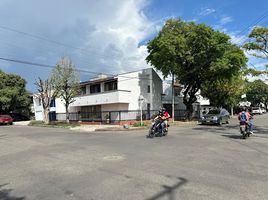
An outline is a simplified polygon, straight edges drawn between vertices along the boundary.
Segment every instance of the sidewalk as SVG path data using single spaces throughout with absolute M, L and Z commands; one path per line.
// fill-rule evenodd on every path
M 125 125 L 82 125 L 77 127 L 71 128 L 70 129 L 70 130 L 81 131 L 91 132 L 96 131 L 126 131 L 139 130 L 146 129 L 150 128 L 148 126 L 136 127 Z M 174 126 L 194 126 L 198 124 L 198 121 L 185 121 L 187 122 L 181 121 L 176 121 L 173 123 L 169 123 L 171 127 Z
M 18 125 L 25 126 L 29 125 L 30 121 L 17 121 L 12 123 L 14 124 L 12 125 Z
M 70 128 L 70 130 L 85 132 L 104 131 L 128 131 L 137 130 L 148 129 L 150 125 L 149 123 L 148 126 L 144 126 L 140 127 L 141 126 L 136 127 L 127 125 L 82 125 Z M 193 126 L 198 124 L 198 122 L 196 121 L 175 121 L 174 123 L 170 122 L 169 123 L 171 127 L 174 126 Z M 29 125 L 30 121 L 21 121 L 19 122 L 13 122 L 14 125 L 22 126 L 26 126 Z

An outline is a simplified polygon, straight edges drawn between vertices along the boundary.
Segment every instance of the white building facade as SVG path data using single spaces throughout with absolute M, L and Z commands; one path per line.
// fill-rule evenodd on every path
M 83 92 L 80 96 L 75 97 L 75 102 L 70 105 L 70 111 L 76 112 L 80 111 L 91 110 L 107 111 L 126 110 L 140 110 L 140 104 L 139 97 L 144 97 L 141 103 L 143 111 L 145 109 L 153 110 L 158 109 L 162 106 L 161 98 L 162 92 L 162 80 L 152 68 L 142 70 L 118 75 L 113 77 L 101 76 L 95 79 L 80 83 L 81 88 Z
M 83 118 L 89 120 L 89 115 L 93 113 L 98 113 L 94 120 L 99 119 L 107 119 L 107 115 L 113 115 L 108 117 L 111 120 L 130 120 L 137 117 L 139 110 L 150 112 L 152 110 L 158 110 L 162 105 L 162 95 L 163 91 L 162 80 L 154 70 L 153 68 L 149 68 L 114 76 L 109 76 L 101 75 L 94 79 L 80 83 L 81 94 L 74 98 L 75 100 L 69 107 L 69 113 L 81 113 Z M 43 120 L 42 109 L 41 103 L 39 99 L 34 97 L 34 107 L 36 120 Z M 60 99 L 56 99 L 50 110 L 59 113 L 65 113 L 65 108 L 63 103 Z M 132 115 L 129 111 L 133 111 Z

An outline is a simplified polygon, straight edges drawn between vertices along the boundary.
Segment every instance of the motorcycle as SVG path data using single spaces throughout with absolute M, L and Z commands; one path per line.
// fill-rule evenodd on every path
M 249 128 L 247 123 L 240 123 L 240 133 L 242 134 L 242 138 L 245 139 L 248 137 L 250 137 L 251 133 L 250 134 Z
M 163 121 L 161 117 L 159 115 L 158 117 L 152 120 L 152 124 L 149 130 L 149 134 L 146 136 L 150 138 L 156 137 L 160 137 L 165 136 L 168 134 L 168 127 L 164 127 L 164 129 L 162 132 L 161 124 Z

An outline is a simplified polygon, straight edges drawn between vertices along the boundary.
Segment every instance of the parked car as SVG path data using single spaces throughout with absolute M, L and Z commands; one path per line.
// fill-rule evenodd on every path
M 262 107 L 261 109 L 262 113 L 263 114 L 267 112 L 265 108 Z
M 216 124 L 221 125 L 223 123 L 229 123 L 230 116 L 229 112 L 225 109 L 212 109 L 211 111 L 210 109 L 208 113 L 203 115 L 200 120 L 201 124 Z
M 22 114 L 18 113 L 10 113 L 10 115 L 13 119 L 13 121 L 26 121 L 30 120 L 30 118 Z
M 251 110 L 251 114 L 255 115 L 253 114 L 260 114 L 258 115 L 262 114 L 262 111 L 260 107 L 252 107 Z
M 0 124 L 8 124 L 12 125 L 13 123 L 13 118 L 9 115 L 0 115 Z

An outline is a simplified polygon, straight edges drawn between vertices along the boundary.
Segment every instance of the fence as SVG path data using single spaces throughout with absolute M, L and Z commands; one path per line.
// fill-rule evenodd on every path
M 126 111 L 121 110 L 123 111 L 111 111 L 91 112 L 83 112 L 69 113 L 69 120 L 71 121 L 92 122 L 97 122 L 107 124 L 119 123 L 122 121 L 140 121 L 141 119 L 141 115 L 140 110 Z M 149 120 L 153 118 L 158 114 L 158 110 L 152 110 L 146 111 L 148 110 L 143 110 L 142 113 L 142 120 Z M 186 110 L 175 110 L 174 115 L 175 120 L 181 120 L 185 119 L 186 114 Z M 56 120 L 58 121 L 62 121 L 66 120 L 66 113 L 57 113 L 56 116 Z

